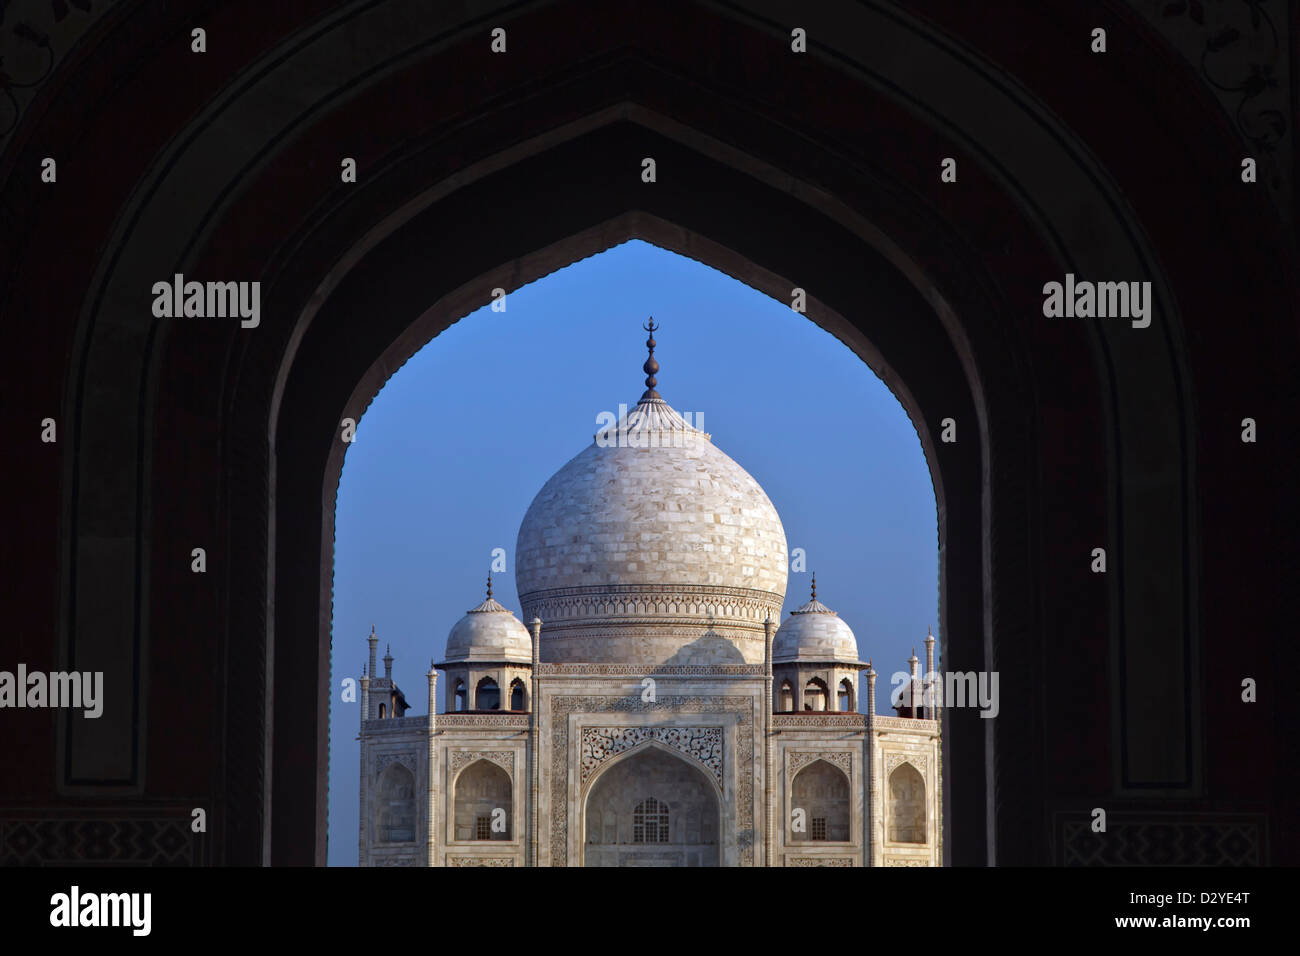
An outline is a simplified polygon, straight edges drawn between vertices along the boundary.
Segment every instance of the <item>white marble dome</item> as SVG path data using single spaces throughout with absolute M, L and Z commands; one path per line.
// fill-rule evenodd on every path
M 448 637 L 445 656 L 445 663 L 479 662 L 484 663 L 515 663 L 532 664 L 532 642 L 530 633 L 515 615 L 492 598 L 490 590 L 487 599 L 480 605 L 470 610 L 452 629 Z
M 852 631 L 836 612 L 817 600 L 814 582 L 811 600 L 791 613 L 778 629 L 773 641 L 773 663 L 834 663 L 859 664 L 857 641 Z
M 772 503 L 754 478 L 712 443 L 710 435 L 691 426 L 650 388 L 632 412 L 595 435 L 593 443 L 562 467 L 539 491 L 521 523 L 516 550 L 516 582 L 525 619 L 542 618 L 542 660 L 551 662 L 702 663 L 762 663 L 765 619 L 778 620 L 787 580 L 787 547 L 782 523 Z

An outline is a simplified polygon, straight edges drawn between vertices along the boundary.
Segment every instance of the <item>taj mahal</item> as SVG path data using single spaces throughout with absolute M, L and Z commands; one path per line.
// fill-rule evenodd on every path
M 937 866 L 943 863 L 941 712 L 913 652 L 892 716 L 876 715 L 876 673 L 846 622 L 818 598 L 814 576 L 807 600 L 781 620 L 789 569 L 785 532 L 776 509 L 754 478 L 659 396 L 652 322 L 645 392 L 635 406 L 609 425 L 541 487 L 521 521 L 514 558 L 519 616 L 488 594 L 450 628 L 444 656 L 427 669 L 427 716 L 409 716 L 407 697 L 394 681 L 391 651 L 377 673 L 377 636 L 372 628 L 361 687 L 359 864 L 363 866 Z M 934 637 L 925 637 L 925 676 L 934 673 Z M 446 712 L 437 713 L 439 671 L 446 682 Z

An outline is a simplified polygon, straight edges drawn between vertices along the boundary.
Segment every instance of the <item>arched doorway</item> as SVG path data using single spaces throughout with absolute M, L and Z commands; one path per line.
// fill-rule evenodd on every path
M 721 821 L 716 788 L 703 771 L 685 759 L 653 744 L 619 758 L 604 770 L 592 785 L 584 805 L 583 859 L 586 866 L 720 866 Z

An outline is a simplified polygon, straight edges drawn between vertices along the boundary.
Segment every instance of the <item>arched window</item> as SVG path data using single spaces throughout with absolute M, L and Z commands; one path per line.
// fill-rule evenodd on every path
M 376 797 L 376 841 L 380 843 L 415 841 L 415 786 L 413 774 L 400 764 L 394 763 L 389 766 L 380 779 Z
M 805 702 L 804 711 L 827 711 L 829 694 L 826 684 L 818 678 L 810 679 L 805 687 L 804 696 Z
M 901 763 L 889 777 L 889 806 L 888 839 L 895 842 L 926 843 L 926 807 L 925 784 L 919 772 L 909 763 Z
M 380 702 L 378 716 L 380 719 L 384 719 L 386 715 L 386 705 Z
M 669 818 L 668 805 L 650 797 L 636 804 L 633 817 L 633 843 L 642 844 L 669 843 Z
M 832 841 L 845 842 L 850 839 L 849 779 L 841 769 L 823 760 L 816 760 L 800 771 L 794 779 L 791 791 L 791 810 L 802 810 L 802 830 L 791 827 L 791 838 L 796 841 Z
M 847 679 L 844 679 L 840 682 L 838 694 L 838 710 L 842 712 L 851 712 L 855 710 L 853 690 L 851 682 Z
M 501 696 L 499 687 L 495 680 L 490 677 L 485 677 L 477 684 L 475 709 L 481 711 L 500 710 Z
M 512 788 L 509 776 L 503 768 L 492 762 L 480 759 L 465 769 L 456 779 L 454 805 L 454 831 L 456 841 L 489 840 L 510 840 L 510 817 L 512 805 Z
M 454 703 L 453 706 L 454 711 L 459 712 L 466 710 L 466 699 L 465 686 L 463 682 L 459 680 L 455 683 L 453 698 Z
M 526 693 L 523 681 L 516 677 L 511 683 L 510 706 L 510 711 L 522 711 L 526 710 Z
M 782 682 L 780 691 L 779 702 L 779 708 L 780 712 L 792 712 L 794 709 L 793 687 L 788 680 Z

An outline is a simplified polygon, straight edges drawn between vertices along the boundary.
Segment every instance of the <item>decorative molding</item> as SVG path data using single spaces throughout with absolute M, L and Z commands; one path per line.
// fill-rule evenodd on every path
M 381 753 L 376 756 L 374 762 L 374 777 L 379 777 L 392 763 L 398 763 L 414 775 L 418 772 L 418 758 L 414 752 L 403 751 L 396 753 Z
M 852 857 L 787 857 L 785 866 L 792 867 L 853 867 L 857 865 Z
M 53 818 L 48 814 L 38 817 L 6 817 L 12 811 L 0 810 L 0 866 L 113 864 L 119 865 L 182 866 L 204 865 L 206 835 L 192 833 L 190 807 L 175 816 L 123 819 Z
M 783 601 L 783 595 L 763 590 L 722 585 L 688 584 L 612 584 L 606 584 L 546 589 L 520 595 L 520 602 L 528 618 L 533 617 L 528 608 L 543 605 L 552 605 L 558 610 L 601 607 L 634 604 L 639 607 L 644 603 L 647 609 L 634 611 L 613 611 L 603 610 L 592 612 L 599 614 L 622 613 L 659 613 L 701 615 L 712 613 L 720 616 L 729 609 L 751 606 L 779 609 Z M 674 605 L 680 609 L 666 610 Z M 542 618 L 547 625 L 553 621 Z M 653 603 L 654 609 L 647 607 Z
M 581 785 L 585 785 L 602 763 L 649 740 L 655 740 L 703 765 L 711 774 L 725 793 L 723 770 L 723 728 L 718 726 L 706 727 L 583 727 L 580 734 Z
M 664 676 L 738 676 L 765 677 L 765 669 L 763 664 L 706 664 L 684 665 L 657 665 L 613 663 L 540 663 L 537 670 L 538 676 Z
M 1092 832 L 1090 817 L 1080 814 L 1057 812 L 1056 819 L 1057 838 L 1054 855 L 1057 866 L 1258 866 L 1267 864 L 1266 853 L 1263 845 L 1266 821 L 1264 815 L 1218 814 L 1209 812 L 1182 814 L 1126 814 L 1113 812 L 1108 815 L 1106 834 Z
M 6 75 L 0 85 L 0 147 L 15 129 L 42 86 L 56 70 L 63 59 L 80 42 L 97 20 L 112 7 L 114 0 L 78 0 L 73 11 L 66 2 L 30 3 L 6 11 L 0 3 L 0 22 L 5 24 L 0 33 L 0 61 Z
M 796 714 L 773 715 L 773 726 L 777 729 L 808 729 L 831 728 L 848 728 L 858 730 L 865 730 L 867 726 L 867 715 L 854 713 L 826 713 L 805 712 Z
M 886 857 L 884 863 L 885 867 L 929 867 L 928 861 L 922 858 L 902 857 Z
M 1295 104 L 1290 103 L 1290 71 L 1294 69 L 1287 42 L 1289 27 L 1287 0 L 1131 0 L 1135 8 L 1199 74 L 1259 163 L 1259 180 L 1281 198 L 1284 215 L 1290 211 L 1292 134 L 1287 117 L 1294 114 Z
M 876 716 L 873 727 L 877 730 L 892 730 L 919 731 L 938 735 L 941 731 L 940 721 L 917 718 L 908 718 L 884 716 Z
M 437 715 L 436 727 L 439 732 L 451 729 L 483 729 L 490 728 L 497 729 L 504 728 L 524 730 L 529 728 L 530 715 L 528 713 L 492 714 L 447 713 Z
M 600 696 L 557 696 L 551 699 L 551 760 L 550 775 L 551 797 L 551 866 L 568 866 L 569 768 L 569 714 L 658 713 L 667 716 L 709 713 L 734 713 L 737 748 L 735 757 L 737 785 L 735 798 L 736 830 L 741 866 L 752 866 L 754 859 L 754 773 L 753 700 L 747 697 L 660 696 L 656 702 L 643 701 L 638 697 L 622 695 L 616 697 Z
M 413 867 L 417 866 L 416 858 L 412 856 L 377 856 L 372 858 L 372 865 L 376 867 Z
M 514 761 L 515 751 L 507 750 L 486 751 L 462 750 L 453 750 L 450 755 L 450 775 L 454 779 L 463 767 L 481 759 L 494 763 L 504 769 L 514 783 Z
M 823 760 L 841 769 L 852 781 L 852 753 L 848 751 L 787 751 L 786 759 L 787 777 L 791 779 L 804 767 L 819 760 Z
M 515 863 L 512 857 L 486 857 L 464 856 L 453 856 L 448 858 L 448 866 L 455 867 L 513 867 Z
M 386 718 L 363 721 L 361 732 L 363 736 L 368 736 L 414 730 L 428 730 L 428 715 L 408 718 Z

